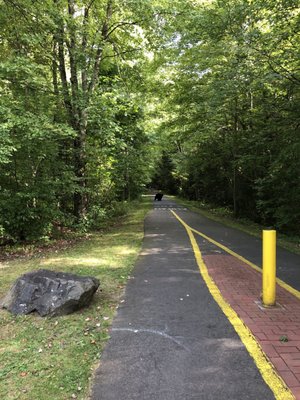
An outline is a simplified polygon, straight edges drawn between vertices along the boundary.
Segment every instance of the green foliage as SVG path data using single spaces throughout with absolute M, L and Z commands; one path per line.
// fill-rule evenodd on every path
M 168 143 L 168 151 L 175 166 L 173 174 L 179 177 L 181 193 L 188 198 L 200 200 L 223 207 L 229 207 L 237 217 L 245 217 L 277 228 L 288 233 L 299 233 L 300 191 L 299 161 L 300 157 L 299 105 L 300 95 L 299 21 L 300 9 L 296 2 L 276 1 L 224 1 L 214 2 L 189 2 L 190 11 L 188 16 L 183 12 L 172 27 L 176 32 L 172 45 L 162 51 L 163 55 L 158 62 L 156 81 L 164 101 L 158 109 L 162 115 L 160 129 Z
M 155 19 L 156 5 L 127 1 L 119 5 L 109 0 L 98 0 L 94 2 L 69 2 L 46 1 L 35 5 L 27 0 L 1 2 L 0 17 L 2 32 L 0 51 L 0 214 L 1 237 L 16 240 L 29 240 L 52 235 L 55 228 L 60 225 L 71 225 L 84 230 L 98 228 L 114 215 L 125 213 L 124 202 L 139 196 L 150 177 L 149 161 L 151 157 L 148 135 L 144 127 L 143 105 L 145 100 L 141 96 L 143 78 L 141 68 L 147 61 L 146 52 L 150 45 L 147 34 L 155 41 Z
M 112 202 L 105 207 L 106 208 L 99 206 L 95 205 L 90 208 L 87 214 L 85 219 L 76 227 L 83 232 L 86 232 L 92 230 L 94 231 L 108 227 L 113 219 L 125 216 L 128 212 L 130 207 L 128 203 L 124 201 L 125 202 L 117 201 L 112 201 Z
M 57 216 L 58 218 L 58 211 L 55 215 L 55 210 L 51 206 L 51 200 L 49 203 L 49 198 L 45 198 L 45 193 L 40 198 L 38 194 L 31 191 L 29 193 L 19 192 L 11 193 L 7 191 L 3 191 L 0 202 L 1 214 L 1 224 L 3 227 L 5 233 L 15 240 L 28 240 L 49 235 L 52 229 L 52 223 Z
M 156 190 L 160 190 L 168 194 L 174 195 L 178 193 L 179 189 L 178 187 L 179 181 L 174 175 L 175 167 L 169 155 L 164 152 L 163 151 L 161 160 L 157 163 L 154 175 L 151 182 L 151 187 L 155 188 Z
M 96 227 L 109 217 L 111 204 L 120 204 L 138 197 L 149 183 L 171 193 L 180 193 L 188 197 L 230 208 L 234 215 L 273 225 L 287 232 L 299 231 L 296 222 L 299 215 L 299 169 L 300 123 L 299 6 L 293 1 L 238 0 L 202 1 L 126 1 L 119 3 L 110 0 L 82 1 L 47 1 L 36 3 L 26 0 L 1 2 L 0 19 L 2 31 L 0 46 L 0 215 L 1 237 L 8 236 L 16 240 L 51 235 L 56 224 Z

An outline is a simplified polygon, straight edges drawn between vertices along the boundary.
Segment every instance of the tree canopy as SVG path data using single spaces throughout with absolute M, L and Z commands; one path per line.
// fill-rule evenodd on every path
M 273 226 L 285 232 L 299 232 L 300 208 L 300 127 L 299 102 L 300 64 L 299 49 L 300 7 L 296 1 L 268 1 L 222 0 L 190 2 L 188 14 L 183 9 L 182 18 L 177 20 L 172 42 L 160 53 L 164 60 L 157 69 L 161 72 L 157 79 L 158 86 L 163 87 L 164 100 L 161 106 L 162 120 L 161 128 L 174 164 L 173 173 L 180 181 L 180 190 L 183 196 L 232 209 L 235 216 L 246 217 L 269 226 Z
M 82 229 L 97 228 L 103 219 L 119 211 L 124 202 L 138 197 L 151 182 L 158 189 L 232 209 L 236 216 L 244 216 L 290 233 L 299 233 L 300 207 L 300 114 L 300 66 L 299 47 L 300 7 L 296 1 L 288 0 L 190 0 L 186 1 L 154 0 L 48 0 L 41 2 L 29 0 L 0 0 L 0 121 L 0 236 L 17 240 L 26 240 L 51 235 L 58 226 L 78 226 Z

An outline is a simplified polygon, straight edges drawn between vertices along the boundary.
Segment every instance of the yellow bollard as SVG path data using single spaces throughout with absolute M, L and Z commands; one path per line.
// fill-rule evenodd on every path
M 263 279 L 262 290 L 263 294 L 262 299 L 263 305 L 268 306 L 274 306 L 276 302 L 276 230 L 264 230 L 263 233 Z

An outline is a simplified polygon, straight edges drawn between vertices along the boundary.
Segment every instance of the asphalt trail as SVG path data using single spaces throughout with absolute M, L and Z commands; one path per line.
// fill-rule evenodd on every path
M 193 226 L 194 214 L 166 200 L 155 204 L 145 221 L 145 236 L 143 248 L 125 292 L 124 302 L 120 306 L 112 326 L 111 337 L 101 357 L 101 363 L 96 373 L 91 396 L 92 400 L 214 400 L 224 399 L 239 400 L 267 400 L 274 399 L 274 395 L 263 380 L 258 370 L 232 326 L 212 297 L 200 275 L 188 237 L 184 228 L 171 213 L 169 208 L 175 208 L 178 213 Z
M 262 262 L 262 240 L 233 228 L 228 227 L 196 213 L 188 211 L 188 212 L 183 211 L 178 208 L 177 214 L 190 226 L 232 250 L 261 268 Z M 276 259 L 277 265 L 276 269 L 277 277 L 295 289 L 300 291 L 300 255 L 295 254 L 277 246 L 277 255 Z M 178 207 L 176 203 L 167 199 L 159 206 L 165 208 L 166 210 Z M 214 253 L 224 254 L 225 252 L 211 244 L 210 249 L 214 248 Z M 196 235 L 202 250 L 203 248 L 203 243 L 207 242 Z

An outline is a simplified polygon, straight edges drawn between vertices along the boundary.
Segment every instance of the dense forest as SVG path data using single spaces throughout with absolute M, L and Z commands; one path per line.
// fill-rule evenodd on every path
M 127 202 L 139 197 L 149 187 L 230 209 L 236 217 L 244 217 L 291 234 L 300 234 L 300 6 L 296 0 L 196 0 L 179 1 L 161 0 L 44 0 L 0 0 L 0 236 L 3 240 L 21 241 L 49 237 L 64 227 L 86 230 L 98 228 L 105 219 L 123 212 Z

